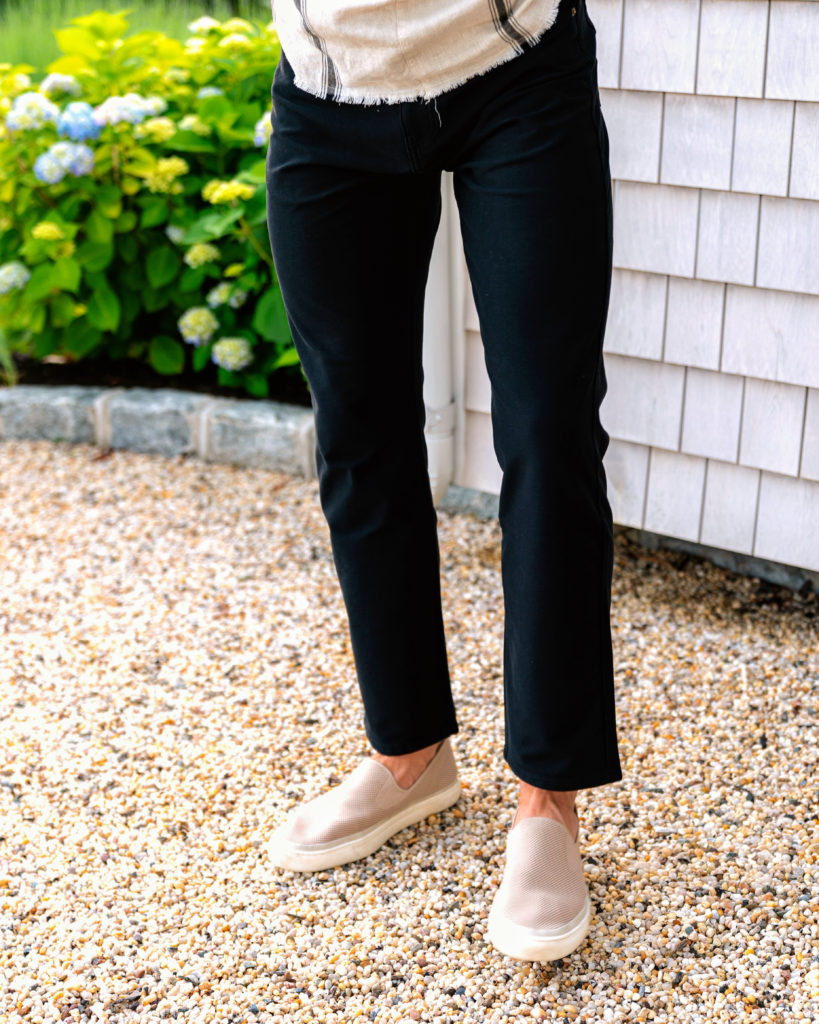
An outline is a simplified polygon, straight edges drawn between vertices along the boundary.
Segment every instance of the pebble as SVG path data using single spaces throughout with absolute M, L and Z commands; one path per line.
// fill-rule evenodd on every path
M 346 620 L 315 482 L 260 470 L 51 442 L 0 442 L 0 716 L 0 1019 L 9 1024 L 73 1022 L 351 1022 L 668 1021 L 689 1024 L 736 1021 L 804 1024 L 819 1018 L 819 837 L 816 830 L 818 597 L 742 577 L 683 553 L 645 550 L 616 531 L 612 620 L 623 781 L 579 794 L 582 850 L 595 911 L 590 936 L 573 955 L 548 965 L 506 959 L 484 940 L 488 910 L 501 876 L 518 786 L 502 758 L 502 603 L 498 522 L 438 511 L 444 610 L 460 733 L 452 739 L 465 791 L 457 807 L 406 830 L 362 862 L 309 876 L 269 867 L 263 844 L 293 806 L 331 786 L 371 751 L 365 737 Z

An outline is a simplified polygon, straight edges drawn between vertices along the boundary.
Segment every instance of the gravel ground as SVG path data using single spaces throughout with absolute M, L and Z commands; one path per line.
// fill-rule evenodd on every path
M 648 1021 L 762 1021 L 795 1024 L 819 1019 L 819 934 L 816 763 L 819 600 L 727 572 L 681 553 L 640 550 L 618 533 L 612 612 L 624 781 L 580 794 L 581 842 L 595 910 L 590 937 L 573 955 L 553 964 L 534 965 L 506 959 L 483 940 L 487 913 L 502 874 L 506 835 L 516 807 L 517 782 L 502 759 L 501 597 L 498 522 L 439 512 L 445 614 L 460 732 L 453 741 L 465 791 L 456 807 L 400 834 L 365 861 L 312 876 L 268 867 L 263 843 L 294 804 L 332 785 L 368 753 L 346 622 L 315 482 L 264 471 L 71 445 L 6 441 L 0 445 L 0 651 L 0 1021 L 354 1022 Z

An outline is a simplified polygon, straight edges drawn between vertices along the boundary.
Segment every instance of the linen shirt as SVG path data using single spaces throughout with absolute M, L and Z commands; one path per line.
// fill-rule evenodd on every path
M 518 55 L 535 42 L 557 19 L 559 0 L 271 0 L 272 16 L 284 54 L 293 69 L 295 85 L 314 95 L 343 102 L 371 103 L 431 98 Z

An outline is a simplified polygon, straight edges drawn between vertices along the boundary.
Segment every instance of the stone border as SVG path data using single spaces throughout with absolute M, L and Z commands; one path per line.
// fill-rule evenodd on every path
M 107 449 L 124 449 L 167 456 L 193 454 L 207 461 L 270 469 L 308 478 L 316 478 L 314 413 L 310 408 L 271 401 L 232 399 L 169 388 L 113 388 L 82 386 L 19 385 L 0 388 L 0 440 L 45 440 L 95 444 Z M 812 590 L 819 594 L 819 573 L 805 569 L 614 524 L 617 531 L 625 531 L 644 548 L 662 547 L 687 552 L 742 575 L 755 576 L 795 590 Z M 452 485 L 437 508 L 454 512 L 468 512 L 483 518 L 498 518 L 498 495 Z
M 0 389 L 0 440 L 33 439 L 95 444 L 107 449 L 122 449 L 172 456 L 191 453 L 205 460 L 271 469 L 311 478 L 316 476 L 314 420 L 312 409 L 270 401 L 230 399 L 169 388 L 113 388 L 82 386 L 19 385 Z

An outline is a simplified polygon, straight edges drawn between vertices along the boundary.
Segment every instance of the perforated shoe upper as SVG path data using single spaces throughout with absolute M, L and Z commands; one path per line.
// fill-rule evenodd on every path
M 561 822 L 546 817 L 532 817 L 521 820 L 507 835 L 506 864 L 501 885 L 496 896 L 496 911 L 515 924 L 541 932 L 562 931 L 583 912 L 588 892 L 580 853 L 569 832 Z

